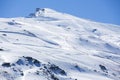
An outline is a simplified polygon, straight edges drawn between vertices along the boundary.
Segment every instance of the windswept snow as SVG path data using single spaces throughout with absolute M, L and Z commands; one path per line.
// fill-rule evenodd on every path
M 27 18 L 22 17 L 14 18 L 0 18 L 0 73 L 0 80 L 120 80 L 120 31 L 120 26 L 95 22 L 79 18 L 73 16 L 68 14 L 58 12 L 48 8 L 44 8 L 44 9 L 37 8 L 35 13 L 31 13 Z

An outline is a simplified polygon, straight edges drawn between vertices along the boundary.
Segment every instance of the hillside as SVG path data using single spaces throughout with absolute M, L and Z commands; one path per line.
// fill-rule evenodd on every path
M 61 13 L 48 8 L 44 8 L 44 9 L 37 8 L 35 12 L 30 14 L 28 17 L 6 18 L 0 18 L 0 80 L 120 80 L 120 31 L 120 26 L 110 24 L 100 23 L 92 21 L 79 18 L 65 13 Z

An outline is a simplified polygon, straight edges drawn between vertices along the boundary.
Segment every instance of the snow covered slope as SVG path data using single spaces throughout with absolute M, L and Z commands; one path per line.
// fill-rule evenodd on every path
M 99 23 L 88 20 L 78 18 L 68 14 L 62 13 L 60 13 L 51 9 L 45 8 L 43 9 L 37 8 L 35 13 L 31 13 L 27 18 L 22 17 L 14 18 L 0 18 L 0 80 L 120 80 L 120 31 L 120 26 L 108 24 Z

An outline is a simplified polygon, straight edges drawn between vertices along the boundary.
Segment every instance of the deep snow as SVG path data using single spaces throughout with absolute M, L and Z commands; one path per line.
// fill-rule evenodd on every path
M 120 80 L 120 31 L 120 26 L 109 24 L 100 23 L 75 17 L 75 16 L 70 15 L 65 13 L 61 13 L 48 8 L 40 9 L 38 8 L 35 13 L 31 13 L 28 17 L 8 18 L 0 18 L 0 80 Z

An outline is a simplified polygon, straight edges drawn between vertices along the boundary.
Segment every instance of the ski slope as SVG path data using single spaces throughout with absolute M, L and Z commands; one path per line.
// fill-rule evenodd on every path
M 28 17 L 6 18 L 0 18 L 0 80 L 120 80 L 120 31 L 120 26 L 115 25 L 111 24 L 100 23 L 92 21 L 79 18 L 65 13 L 61 13 L 51 9 L 47 8 L 42 9 L 38 8 L 37 8 L 35 12 L 30 14 Z

